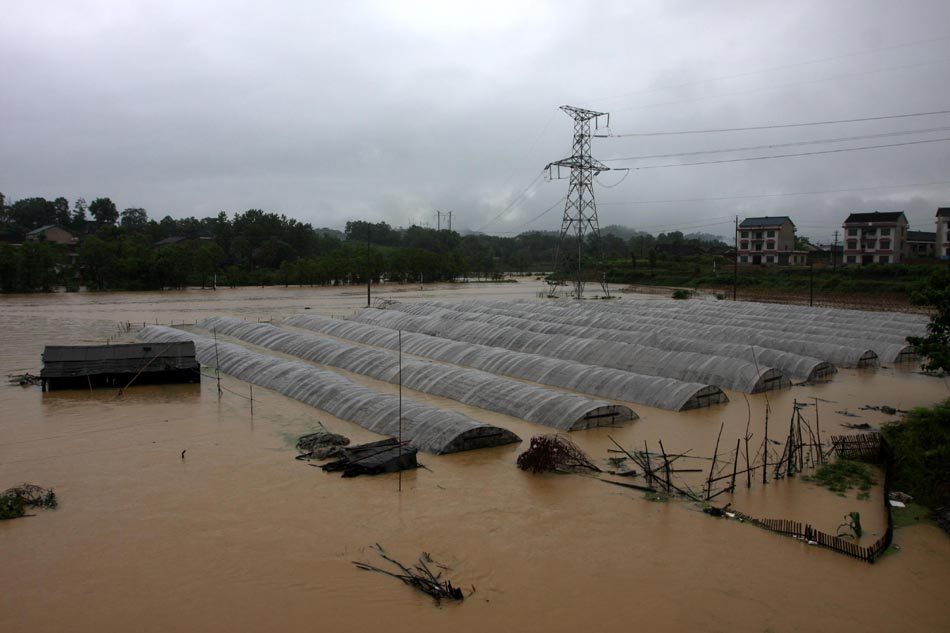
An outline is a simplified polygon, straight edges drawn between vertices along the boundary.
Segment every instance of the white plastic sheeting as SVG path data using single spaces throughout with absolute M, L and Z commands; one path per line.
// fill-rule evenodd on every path
M 675 411 L 702 407 L 729 401 L 719 387 L 663 377 L 647 376 L 611 368 L 589 365 L 494 347 L 457 341 L 411 332 L 402 332 L 402 347 L 406 353 L 520 379 L 611 399 L 636 403 Z M 313 315 L 299 315 L 285 319 L 284 324 L 307 329 L 338 338 L 389 349 L 397 349 L 397 331 L 388 328 Z
M 410 389 L 439 396 L 561 430 L 568 431 L 614 425 L 637 417 L 630 408 L 573 394 L 543 388 L 478 370 L 404 357 L 402 363 L 402 385 Z M 397 355 L 389 351 L 286 330 L 269 324 L 254 323 L 231 317 L 210 317 L 199 323 L 200 327 L 256 345 L 394 384 L 399 383 L 399 367 Z
M 831 363 L 815 358 L 759 346 L 724 342 L 691 337 L 678 328 L 632 323 L 612 313 L 602 313 L 581 308 L 567 309 L 546 303 L 543 310 L 533 310 L 520 304 L 482 303 L 467 302 L 459 304 L 441 301 L 428 301 L 421 303 L 392 303 L 386 307 L 416 315 L 433 315 L 433 308 L 464 313 L 466 319 L 506 325 L 543 333 L 559 333 L 642 345 L 667 350 L 691 352 L 734 358 L 760 366 L 774 367 L 784 374 L 811 381 L 833 374 L 837 370 Z M 517 317 L 519 321 L 493 317 L 498 315 Z M 558 327 L 551 324 L 566 326 L 579 326 L 584 329 Z M 445 312 L 440 311 L 439 316 L 453 318 Z M 473 315 L 492 315 L 481 318 Z
M 741 303 L 733 302 L 712 302 L 700 301 L 684 302 L 682 307 L 667 302 L 643 301 L 624 301 L 610 305 L 585 303 L 583 309 L 613 312 L 629 319 L 639 319 L 649 316 L 690 324 L 711 325 L 736 325 L 757 330 L 762 334 L 778 339 L 789 337 L 823 344 L 832 343 L 855 349 L 872 350 L 882 362 L 891 363 L 914 359 L 914 350 L 905 340 L 907 335 L 916 332 L 916 327 L 908 331 L 895 330 L 888 332 L 867 331 L 864 322 L 856 316 L 851 323 L 838 322 L 818 325 L 797 320 L 794 312 L 786 319 L 784 305 L 775 305 L 773 316 L 761 317 L 747 314 L 740 309 Z M 867 316 L 868 322 L 873 323 L 873 316 Z
M 357 384 L 333 372 L 317 368 L 305 362 L 286 360 L 252 351 L 235 344 L 216 342 L 211 338 L 161 326 L 148 326 L 138 334 L 142 340 L 161 342 L 194 340 L 198 361 L 207 366 L 216 367 L 221 371 L 251 383 L 274 390 L 323 410 L 335 416 L 382 435 L 397 436 L 399 430 L 398 397 L 378 392 Z M 421 450 L 436 454 L 441 454 L 518 442 L 520 438 L 508 430 L 476 421 L 462 414 L 433 407 L 404 398 L 402 404 L 402 437 Z
M 462 320 L 452 320 L 433 317 L 417 317 L 394 310 L 380 310 L 368 307 L 350 319 L 354 321 L 413 331 L 452 339 L 590 364 L 616 368 L 647 375 L 662 376 L 687 381 L 707 383 L 749 393 L 790 386 L 790 380 L 775 368 L 761 367 L 736 359 L 700 354 L 662 350 L 644 346 L 563 335 L 543 334 L 501 325 Z
M 579 316 L 608 315 L 620 319 L 630 327 L 642 331 L 658 331 L 675 336 L 678 332 L 685 337 L 779 350 L 826 361 L 836 366 L 849 368 L 878 366 L 878 357 L 867 342 L 863 345 L 846 344 L 837 336 L 809 336 L 792 332 L 782 333 L 767 331 L 755 326 L 741 325 L 742 318 L 725 319 L 718 325 L 711 325 L 674 318 L 675 312 L 653 311 L 645 310 L 639 313 L 629 311 L 619 305 L 613 307 L 614 302 L 571 302 L 521 302 L 510 304 L 499 302 L 479 302 L 483 305 L 519 309 L 534 314 L 545 314 L 549 312 Z

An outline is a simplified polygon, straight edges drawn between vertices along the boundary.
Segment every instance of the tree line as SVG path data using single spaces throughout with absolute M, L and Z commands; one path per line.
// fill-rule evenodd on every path
M 492 278 L 507 272 L 550 271 L 559 244 L 556 232 L 532 231 L 511 237 L 469 234 L 418 226 L 394 227 L 385 222 L 348 221 L 343 231 L 313 226 L 281 214 L 256 209 L 204 218 L 151 218 L 144 208 L 129 208 L 119 211 L 112 200 L 103 196 L 88 203 L 80 197 L 71 204 L 64 198 L 27 198 L 8 203 L 0 193 L 0 290 L 7 292 L 49 291 L 61 287 L 75 291 L 81 286 L 97 290 L 147 290 L 216 285 L 331 285 L 366 282 L 367 278 L 407 282 L 449 281 L 465 277 Z M 658 243 L 711 243 L 707 236 L 691 237 L 678 232 L 656 236 L 620 227 L 606 227 L 599 240 L 591 238 L 581 246 L 585 256 L 636 266 L 637 257 L 654 258 Z M 56 224 L 79 238 L 77 244 L 65 245 L 27 238 L 31 230 Z M 566 252 L 577 253 L 577 244 L 562 244 Z

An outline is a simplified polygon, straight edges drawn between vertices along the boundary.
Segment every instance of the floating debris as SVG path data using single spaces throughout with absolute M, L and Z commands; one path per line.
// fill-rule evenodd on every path
M 394 572 L 359 561 L 352 562 L 359 569 L 381 573 L 396 578 L 413 587 L 433 597 L 438 605 L 443 599 L 460 601 L 464 600 L 464 595 L 461 589 L 453 585 L 449 579 L 442 580 L 442 570 L 435 574 L 430 569 L 430 564 L 446 571 L 448 568 L 435 562 L 428 553 L 423 552 L 415 566 L 410 568 L 388 556 L 383 548 L 377 543 L 374 547 L 379 556 L 399 569 L 399 572 Z
M 550 472 L 573 473 L 586 470 L 594 472 L 602 472 L 587 456 L 584 452 L 568 439 L 558 435 L 540 435 L 532 438 L 528 449 L 517 457 L 517 464 L 520 469 L 535 473 Z
M 7 489 L 0 496 L 0 520 L 19 518 L 25 516 L 26 507 L 54 509 L 59 505 L 54 490 L 31 484 L 24 484 Z
M 343 477 L 355 477 L 361 475 L 374 475 L 418 468 L 417 455 L 417 450 L 407 442 L 400 442 L 394 438 L 341 449 L 342 453 L 339 460 L 322 465 L 322 469 L 327 472 L 334 472 L 343 471 Z
M 28 373 L 7 375 L 9 383 L 19 385 L 24 387 L 37 385 L 41 384 L 41 377 Z
M 320 431 L 302 436 L 297 440 L 296 447 L 300 454 L 295 458 L 299 460 L 312 459 L 321 460 L 342 455 L 343 447 L 350 444 L 350 439 L 342 435 L 329 432 L 325 428 Z
M 869 430 L 873 427 L 868 423 L 845 423 L 840 426 L 851 429 L 856 430 Z

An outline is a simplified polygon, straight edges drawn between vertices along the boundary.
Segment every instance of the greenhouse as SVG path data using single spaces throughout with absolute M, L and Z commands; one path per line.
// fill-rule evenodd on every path
M 790 386 L 790 380 L 779 371 L 771 367 L 759 366 L 736 359 L 710 355 L 662 350 L 645 346 L 556 334 L 543 334 L 492 323 L 413 316 L 394 310 L 382 310 L 367 308 L 350 319 L 358 322 L 409 330 L 441 337 L 590 364 L 611 367 L 645 375 L 662 376 L 686 381 L 707 383 L 749 393 Z
M 667 321 L 674 320 L 683 324 L 726 325 L 741 321 L 743 327 L 755 329 L 760 333 L 777 338 L 792 336 L 801 340 L 812 340 L 821 343 L 832 340 L 839 345 L 873 351 L 882 362 L 891 363 L 911 360 L 915 358 L 913 347 L 907 344 L 905 338 L 908 332 L 893 333 L 865 332 L 862 324 L 830 326 L 816 326 L 783 319 L 777 324 L 729 313 L 712 316 L 686 310 L 674 310 L 648 306 L 645 300 L 642 306 L 633 311 L 623 305 L 583 308 L 622 314 L 628 319 L 640 321 L 645 317 L 653 316 Z
M 474 369 L 404 357 L 401 366 L 402 386 L 418 391 L 451 399 L 473 406 L 565 431 L 571 431 L 601 426 L 610 426 L 636 418 L 631 408 L 602 401 L 595 401 L 580 395 L 555 391 Z M 289 331 L 270 324 L 248 322 L 232 317 L 213 317 L 201 321 L 200 327 L 256 345 L 397 385 L 400 379 L 400 369 L 397 355 L 389 351 L 317 336 Z
M 589 307 L 573 302 L 555 305 L 537 302 L 509 304 L 495 302 L 482 305 L 507 305 L 507 309 L 518 310 L 527 318 L 539 320 L 546 314 L 561 314 L 590 319 L 590 323 L 609 323 L 617 327 L 624 323 L 624 328 L 644 332 L 661 332 L 665 334 L 745 345 L 754 345 L 764 348 L 788 352 L 802 356 L 824 360 L 838 367 L 873 367 L 878 365 L 878 356 L 866 341 L 864 345 L 841 345 L 839 336 L 808 337 L 794 333 L 782 333 L 766 332 L 757 327 L 735 325 L 737 318 L 729 320 L 726 325 L 704 325 L 674 318 L 672 314 L 651 312 L 645 312 L 641 314 L 624 313 L 622 309 L 612 309 L 597 303 Z M 621 321 L 604 321 L 605 316 Z M 475 309 L 473 305 L 466 303 L 461 305 Z
M 809 381 L 825 378 L 837 371 L 833 364 L 816 358 L 760 346 L 723 342 L 694 336 L 691 330 L 684 332 L 681 328 L 648 326 L 630 322 L 612 314 L 584 313 L 578 315 L 576 311 L 549 309 L 546 304 L 541 304 L 544 309 L 533 312 L 511 307 L 505 308 L 466 303 L 425 302 L 421 303 L 398 303 L 387 306 L 414 315 L 433 315 L 433 306 L 440 308 L 439 315 L 445 318 L 460 318 L 443 311 L 449 309 L 466 314 L 493 315 L 482 318 L 464 317 L 468 320 L 476 320 L 510 326 L 545 333 L 564 334 L 636 344 L 665 350 L 691 352 L 734 358 L 757 365 L 773 367 L 784 374 Z M 566 326 L 581 326 L 582 330 L 573 327 L 559 327 L 551 324 Z M 517 321 L 503 317 L 517 317 Z
M 520 379 L 609 399 L 625 401 L 675 411 L 698 408 L 729 401 L 723 391 L 715 386 L 660 377 L 637 374 L 612 368 L 589 365 L 494 347 L 450 340 L 412 332 L 402 332 L 402 347 L 405 353 Z M 283 323 L 350 341 L 394 350 L 398 348 L 397 331 L 388 328 L 313 315 L 300 315 L 286 319 Z
M 211 338 L 161 326 L 148 326 L 138 334 L 144 340 L 163 342 L 194 340 L 198 361 L 242 380 L 282 393 L 381 435 L 395 436 L 399 434 L 399 400 L 397 396 L 381 393 L 359 385 L 331 371 L 319 369 L 307 363 L 282 359 L 255 352 L 233 344 L 216 342 Z M 476 421 L 462 414 L 429 406 L 410 399 L 402 399 L 402 437 L 419 449 L 434 454 L 441 454 L 520 442 L 520 437 L 505 429 Z

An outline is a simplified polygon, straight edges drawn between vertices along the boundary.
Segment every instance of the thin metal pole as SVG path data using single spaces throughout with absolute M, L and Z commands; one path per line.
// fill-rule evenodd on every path
M 821 440 L 819 418 L 818 401 L 818 397 L 813 398 L 815 402 L 816 422 L 816 429 L 818 448 L 818 457 L 820 463 L 824 463 L 823 449 Z
M 366 307 L 370 307 L 371 303 L 371 265 L 370 261 L 371 253 L 371 228 L 367 224 L 367 258 L 366 262 L 367 280 L 367 302 Z
M 739 258 L 738 249 L 739 239 L 738 216 L 735 217 L 735 246 L 734 269 L 733 298 L 735 302 L 737 299 L 737 291 L 738 269 Z
M 809 262 L 809 291 L 810 295 L 809 300 L 809 307 L 813 306 L 814 293 L 813 288 L 813 262 Z
M 220 367 L 218 352 L 218 346 L 216 334 L 216 329 L 212 329 L 215 345 L 215 357 L 216 365 L 215 369 L 216 371 L 217 389 L 219 400 L 222 396 L 222 390 L 220 376 L 220 372 L 219 365 Z
M 402 473 L 402 463 L 401 459 L 402 451 L 402 358 L 401 335 L 401 330 L 398 330 L 398 365 L 399 387 L 398 422 L 398 458 L 399 470 L 398 489 L 401 493 Z

